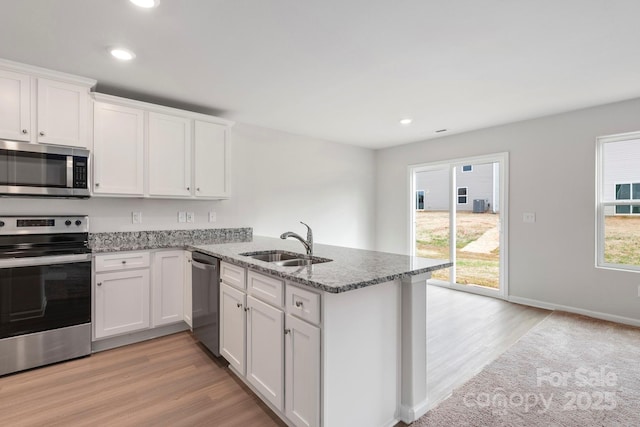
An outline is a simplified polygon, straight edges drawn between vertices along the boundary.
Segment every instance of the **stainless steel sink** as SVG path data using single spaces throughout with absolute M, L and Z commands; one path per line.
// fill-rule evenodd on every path
M 240 253 L 239 255 L 250 257 L 257 260 L 273 263 L 278 266 L 291 267 L 305 266 L 305 265 L 329 262 L 333 260 L 319 257 L 312 257 L 310 258 L 305 255 L 279 250 L 271 250 L 267 251 Z

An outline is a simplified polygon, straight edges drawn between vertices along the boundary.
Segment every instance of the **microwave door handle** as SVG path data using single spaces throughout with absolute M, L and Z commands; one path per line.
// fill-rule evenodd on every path
M 50 265 L 84 262 L 91 261 L 91 254 L 78 254 L 76 255 L 68 255 L 52 256 L 34 257 L 16 258 L 0 259 L 0 269 L 5 268 L 25 267 Z
M 73 172 L 74 174 L 73 165 L 73 156 L 69 155 L 68 157 L 67 155 L 66 166 L 66 172 L 67 172 L 66 176 L 67 180 L 66 184 L 67 188 L 73 188 Z

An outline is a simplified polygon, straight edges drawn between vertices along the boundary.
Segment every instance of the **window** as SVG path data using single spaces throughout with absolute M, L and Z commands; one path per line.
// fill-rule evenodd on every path
M 462 172 L 472 172 L 473 170 L 473 166 L 471 165 L 465 165 L 463 166 L 462 167 Z
M 635 270 L 640 270 L 640 245 L 636 242 L 640 241 L 640 132 L 628 134 L 611 136 L 598 138 L 597 151 L 597 171 L 598 175 L 597 186 L 597 266 Z
M 635 200 L 640 201 L 640 183 L 626 183 L 624 184 L 615 184 L 615 200 Z M 620 205 L 616 205 L 615 209 L 615 213 L 624 215 L 635 214 L 640 214 L 640 206 Z
M 424 194 L 425 194 L 424 190 L 417 190 L 416 193 L 416 210 L 424 210 Z
M 458 187 L 457 190 L 457 203 L 460 204 L 467 204 L 468 201 L 467 196 L 468 191 L 468 187 Z

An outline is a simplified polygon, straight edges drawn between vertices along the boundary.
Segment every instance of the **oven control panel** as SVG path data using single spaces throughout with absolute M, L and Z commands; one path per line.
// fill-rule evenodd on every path
M 89 229 L 88 216 L 70 215 L 68 216 L 6 216 L 0 217 L 0 235 L 30 234 L 73 233 L 87 233 Z

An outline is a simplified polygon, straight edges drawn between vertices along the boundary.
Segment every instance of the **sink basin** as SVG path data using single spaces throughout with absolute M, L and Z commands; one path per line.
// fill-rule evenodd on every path
M 273 263 L 278 266 L 291 267 L 305 266 L 305 265 L 329 262 L 333 260 L 319 257 L 312 257 L 310 258 L 305 255 L 279 250 L 271 250 L 267 251 L 240 253 L 239 255 L 250 257 L 257 260 Z
M 249 253 L 241 253 L 238 255 L 247 256 L 253 258 L 257 260 L 268 262 L 276 262 L 286 260 L 299 259 L 305 256 L 301 254 L 288 253 L 284 251 L 278 251 L 274 250 L 272 251 L 265 251 Z

